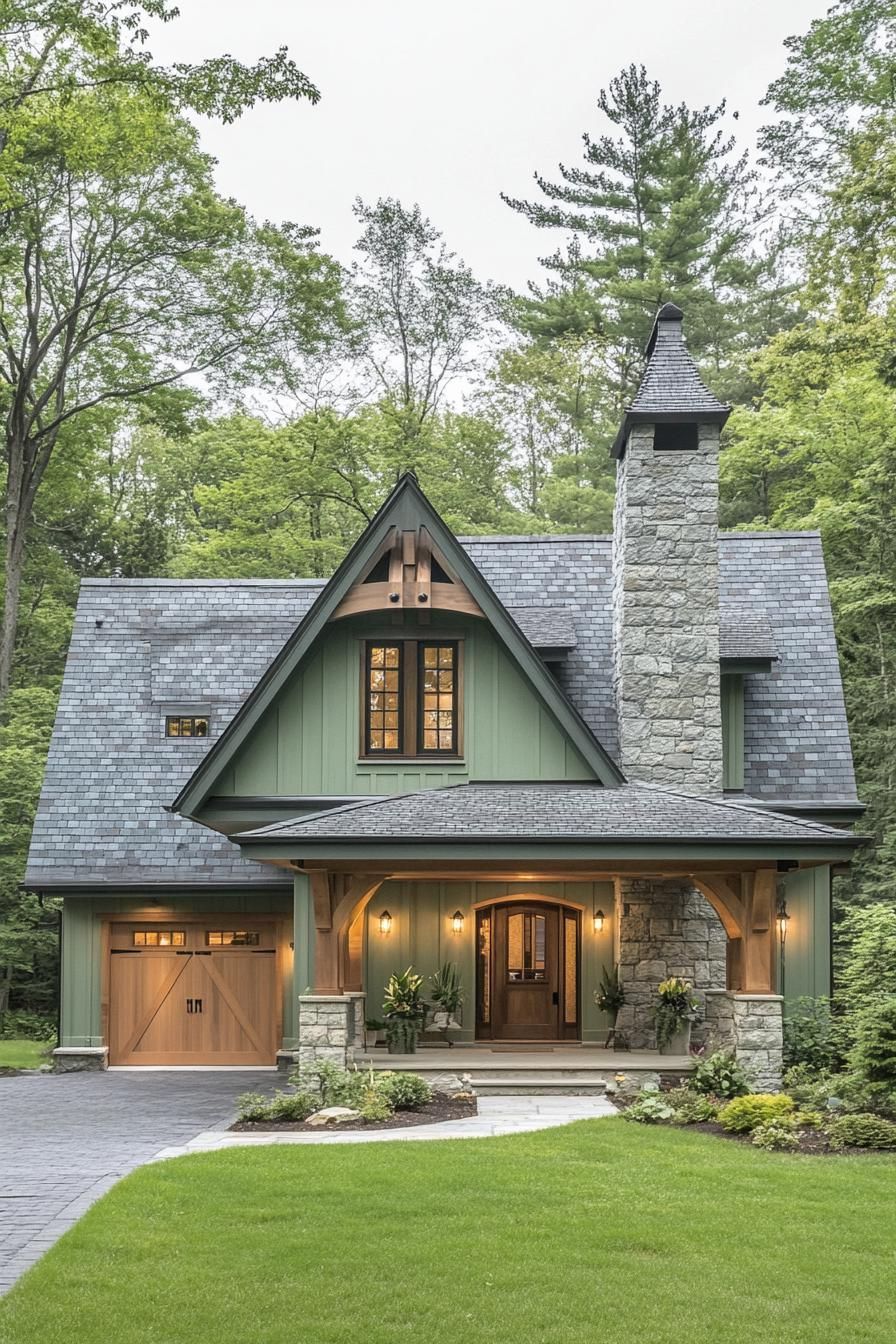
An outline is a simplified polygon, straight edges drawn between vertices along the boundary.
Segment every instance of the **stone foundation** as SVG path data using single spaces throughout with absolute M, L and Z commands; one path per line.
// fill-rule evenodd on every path
M 783 997 L 776 995 L 754 994 L 737 991 L 726 991 L 708 997 L 708 1019 L 711 1023 L 711 1043 L 715 1048 L 732 1048 L 737 1058 L 751 1073 L 753 1088 L 758 1091 L 776 1091 L 780 1089 L 783 1069 Z
M 652 1014 L 659 982 L 671 976 L 679 976 L 692 982 L 696 997 L 705 1005 L 707 990 L 723 990 L 726 982 L 726 934 L 716 914 L 704 897 L 685 881 L 624 878 L 618 884 L 620 975 L 627 999 L 617 1019 L 617 1043 L 620 1049 L 656 1049 Z M 694 1026 L 692 1037 L 694 1045 L 704 1044 L 710 1032 L 703 1016 Z
M 306 995 L 299 998 L 298 1046 L 297 1057 L 300 1068 L 325 1060 L 344 1068 L 353 1061 L 355 1052 L 364 1049 L 364 1011 L 365 995 L 357 993 L 332 996 Z
M 52 1053 L 53 1071 L 57 1073 L 91 1071 L 102 1071 L 108 1067 L 108 1047 L 57 1047 Z

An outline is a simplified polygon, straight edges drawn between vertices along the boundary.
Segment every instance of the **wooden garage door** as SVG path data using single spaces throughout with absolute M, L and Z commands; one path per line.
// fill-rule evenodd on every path
M 114 1065 L 274 1065 L 278 1043 L 278 987 L 275 925 L 238 923 L 227 917 L 200 925 L 187 923 L 112 925 L 110 943 L 110 1063 Z

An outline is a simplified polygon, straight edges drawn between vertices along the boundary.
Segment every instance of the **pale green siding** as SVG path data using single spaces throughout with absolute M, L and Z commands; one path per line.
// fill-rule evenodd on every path
M 744 786 L 744 690 L 743 675 L 729 674 L 721 677 L 721 698 L 723 753 L 723 788 L 733 790 L 742 790 Z
M 784 950 L 783 985 L 779 975 L 779 984 L 788 1003 L 802 996 L 825 997 L 830 995 L 831 946 L 830 942 L 831 882 L 830 867 L 823 866 L 792 872 L 786 876 L 785 895 L 789 916 Z
M 483 620 L 451 618 L 435 611 L 428 626 L 405 625 L 397 629 L 384 626 L 381 619 L 354 618 L 334 623 L 267 713 L 252 737 L 212 787 L 211 793 L 220 796 L 331 794 L 335 795 L 401 792 L 477 779 L 592 779 L 594 775 Z M 452 762 L 372 762 L 360 760 L 361 641 L 364 637 L 433 636 L 439 634 L 461 636 L 464 644 L 463 760 Z
M 582 1034 L 584 1040 L 603 1041 L 609 1023 L 594 1005 L 593 992 L 599 984 L 602 966 L 612 967 L 615 921 L 613 884 L 609 882 L 527 883 L 448 881 L 416 882 L 388 881 L 379 889 L 366 910 L 364 982 L 367 994 L 366 1007 L 367 1017 L 379 1017 L 386 981 L 392 972 L 403 972 L 410 964 L 428 980 L 445 960 L 457 964 L 465 990 L 462 1039 L 473 1040 L 475 1024 L 475 906 L 516 896 L 529 901 L 547 897 L 584 908 L 582 927 L 580 1003 Z M 385 908 L 394 917 L 389 935 L 379 933 L 378 918 Z M 466 919 L 460 936 L 451 932 L 450 918 L 459 908 Z M 592 911 L 599 906 L 607 918 L 601 934 L 593 930 Z
M 103 919 L 108 916 L 137 921 L 144 913 L 159 914 L 160 908 L 193 913 L 206 911 L 210 914 L 229 912 L 288 915 L 293 911 L 293 898 L 288 891 L 272 892 L 257 891 L 210 893 L 199 896 L 171 894 L 160 888 L 149 906 L 146 899 L 120 896 L 70 897 L 64 900 L 62 920 L 61 1035 L 62 1046 L 96 1046 L 107 1044 L 102 1038 L 101 1003 L 103 974 L 101 932 Z M 296 1033 L 296 997 L 290 977 L 285 976 L 283 996 L 284 1038 L 294 1038 Z

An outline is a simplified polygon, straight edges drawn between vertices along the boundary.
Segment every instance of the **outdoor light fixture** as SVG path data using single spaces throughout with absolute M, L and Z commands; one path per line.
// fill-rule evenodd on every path
M 451 917 L 451 929 L 454 934 L 462 934 L 464 926 L 464 915 L 458 908 Z
M 776 922 L 780 940 L 783 946 L 786 939 L 788 926 L 791 917 L 787 909 L 786 901 L 782 896 L 777 903 Z
M 388 935 L 391 931 L 393 920 L 389 911 L 384 909 L 380 915 L 378 920 L 379 930 L 382 935 Z
M 605 920 L 605 915 L 601 908 L 594 911 L 593 918 L 593 925 L 595 932 L 599 933 L 603 931 Z

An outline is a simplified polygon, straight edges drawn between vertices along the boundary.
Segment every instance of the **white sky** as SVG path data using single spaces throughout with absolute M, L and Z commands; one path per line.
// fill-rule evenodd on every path
M 152 51 L 160 60 L 195 59 L 228 52 L 247 62 L 286 44 L 293 58 L 322 91 L 322 102 L 259 107 L 233 126 L 203 125 L 203 144 L 219 160 L 218 185 L 259 217 L 320 226 L 324 248 L 348 263 L 357 231 L 351 211 L 352 199 L 392 195 L 421 206 L 478 275 L 520 288 L 540 274 L 537 257 L 553 250 L 551 241 L 503 204 L 498 192 L 527 196 L 535 169 L 552 178 L 557 162 L 579 160 L 582 130 L 602 131 L 595 104 L 598 91 L 627 63 L 644 63 L 670 101 L 700 105 L 725 99 L 740 113 L 739 134 L 747 147 L 767 115 L 758 102 L 784 65 L 783 39 L 825 12 L 825 0 L 517 0 L 315 0 L 179 0 L 182 17 L 153 36 Z

